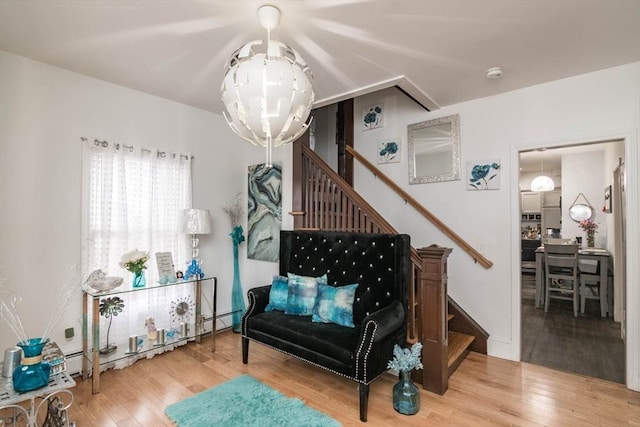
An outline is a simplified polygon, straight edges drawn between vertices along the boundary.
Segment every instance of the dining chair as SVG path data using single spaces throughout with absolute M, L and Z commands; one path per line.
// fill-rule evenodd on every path
M 613 283 L 610 271 L 607 277 L 607 283 L 602 285 L 600 272 L 601 262 L 593 260 L 583 260 L 578 263 L 580 289 L 581 311 L 583 315 L 585 312 L 586 299 L 591 299 L 598 300 L 600 304 L 601 317 L 606 317 L 608 313 L 612 315 L 613 307 Z M 605 290 L 604 286 L 608 287 Z
M 544 250 L 546 286 L 545 297 L 545 312 L 547 312 L 549 307 L 550 299 L 568 300 L 573 302 L 574 317 L 578 316 L 579 300 L 578 261 L 578 244 L 544 244 Z

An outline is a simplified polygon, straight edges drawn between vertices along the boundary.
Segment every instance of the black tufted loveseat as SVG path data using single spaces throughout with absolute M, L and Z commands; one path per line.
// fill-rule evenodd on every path
M 366 422 L 369 384 L 387 370 L 387 363 L 391 359 L 394 344 L 405 345 L 407 306 L 407 289 L 409 285 L 410 257 L 409 235 L 400 235 L 307 231 L 281 231 L 279 273 L 286 277 L 288 273 L 317 277 L 327 272 L 329 284 L 333 286 L 358 283 L 353 307 L 355 329 L 328 323 L 311 323 L 311 317 L 287 315 L 280 311 L 264 311 L 269 299 L 270 285 L 248 290 L 248 307 L 242 318 L 243 364 L 248 362 L 249 339 L 258 342 L 359 383 L 360 403 L 360 419 Z

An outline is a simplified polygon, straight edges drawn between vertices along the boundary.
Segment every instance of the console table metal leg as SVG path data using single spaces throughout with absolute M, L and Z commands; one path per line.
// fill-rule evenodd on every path
M 99 348 L 100 344 L 99 331 L 100 327 L 99 318 L 99 298 L 93 298 L 92 326 L 93 332 L 93 354 L 92 361 L 93 359 L 92 370 L 92 393 L 95 394 L 100 392 L 100 371 Z

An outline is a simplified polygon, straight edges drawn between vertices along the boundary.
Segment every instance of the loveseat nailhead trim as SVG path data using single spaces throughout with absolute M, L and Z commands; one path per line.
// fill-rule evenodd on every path
M 243 333 L 242 337 L 258 343 L 265 346 L 299 360 L 303 361 L 312 365 L 323 369 L 332 373 L 356 382 L 361 383 L 366 385 L 369 384 L 377 379 L 387 372 L 386 370 L 374 378 L 368 381 L 359 380 L 358 378 L 346 375 L 328 368 L 286 351 L 246 336 Z
M 367 362 L 369 355 L 378 326 L 375 321 L 370 320 L 365 327 L 363 338 L 358 349 L 356 353 L 356 377 L 359 372 L 359 367 L 358 367 L 363 346 L 368 340 L 368 344 L 364 358 L 364 363 L 362 377 L 366 384 L 367 374 Z M 367 335 L 370 325 L 372 325 L 374 329 L 369 338 L 367 340 Z

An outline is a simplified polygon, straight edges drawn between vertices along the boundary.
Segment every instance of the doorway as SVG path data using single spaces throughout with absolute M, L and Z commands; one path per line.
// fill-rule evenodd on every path
M 521 209 L 519 220 L 521 228 L 521 360 L 555 369 L 599 378 L 624 384 L 626 379 L 625 360 L 626 346 L 622 336 L 623 331 L 620 317 L 601 317 L 599 301 L 586 299 L 578 315 L 574 317 L 571 301 L 552 301 L 545 313 L 544 307 L 536 307 L 536 275 L 541 273 L 535 269 L 535 249 L 550 238 L 574 239 L 584 237 L 584 233 L 568 214 L 568 210 L 577 194 L 584 194 L 594 207 L 595 215 L 594 221 L 600 226 L 595 245 L 609 251 L 616 271 L 624 270 L 624 251 L 620 246 L 621 234 L 616 231 L 622 218 L 603 211 L 605 188 L 614 183 L 614 172 L 619 162 L 618 157 L 624 158 L 624 141 L 619 140 L 547 149 L 543 152 L 536 150 L 523 151 L 519 152 Z M 543 172 L 554 180 L 555 188 L 551 191 L 542 193 L 527 191 L 531 181 Z M 624 277 L 617 277 L 612 270 L 612 278 L 618 282 L 616 289 L 624 291 Z M 624 307 L 623 292 L 618 292 L 617 307 Z M 612 316 L 614 307 L 609 307 L 608 311 Z

